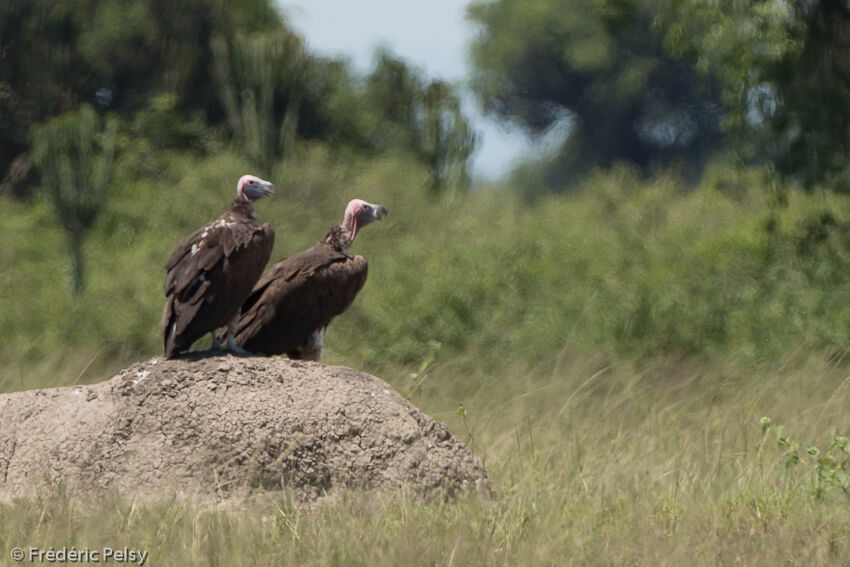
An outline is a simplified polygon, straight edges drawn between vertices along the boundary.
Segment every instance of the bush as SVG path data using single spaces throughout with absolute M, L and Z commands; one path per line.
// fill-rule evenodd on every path
M 850 199 L 783 187 L 784 200 L 772 199 L 760 172 L 714 172 L 698 189 L 685 193 L 676 177 L 660 176 L 647 182 L 626 168 L 592 175 L 574 193 L 543 197 L 530 207 L 508 190 L 437 196 L 426 191 L 428 172 L 413 162 L 392 158 L 363 161 L 341 157 L 322 146 L 304 146 L 280 166 L 279 196 L 259 206 L 259 219 L 273 223 L 277 234 L 273 261 L 308 247 L 341 218 L 346 201 L 356 196 L 388 206 L 390 219 L 363 232 L 351 250 L 370 259 L 370 278 L 353 307 L 330 327 L 326 341 L 328 360 L 375 368 L 388 364 L 418 368 L 423 362 L 465 353 L 494 368 L 510 360 L 535 361 L 568 348 L 638 357 L 728 352 L 749 360 L 795 349 L 843 351 L 850 317 L 850 288 L 844 277 L 850 267 Z M 60 237 L 45 219 L 44 207 L 10 206 L 11 216 L 1 227 L 7 265 L 15 266 L 0 283 L 0 326 L 8 336 L 0 348 L 4 359 L 37 358 L 64 344 L 124 352 L 129 358 L 158 354 L 157 323 L 161 307 L 162 263 L 182 236 L 226 210 L 239 175 L 251 169 L 242 158 L 222 152 L 205 159 L 165 152 L 157 153 L 156 167 L 138 168 L 148 150 L 141 147 L 125 151 L 116 166 L 115 194 L 91 232 L 91 289 L 74 305 L 54 279 L 42 277 L 62 265 L 56 242 Z

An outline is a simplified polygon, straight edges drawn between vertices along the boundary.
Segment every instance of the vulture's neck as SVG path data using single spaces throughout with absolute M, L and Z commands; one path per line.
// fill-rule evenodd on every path
M 349 233 L 344 229 L 342 225 L 338 225 L 331 228 L 322 239 L 320 242 L 329 249 L 346 254 L 353 240 L 353 236 L 349 238 Z
M 342 223 L 334 228 L 339 230 L 339 237 L 344 248 L 346 250 L 350 247 L 354 240 L 359 228 L 357 215 L 350 209 L 347 208 Z
M 237 196 L 229 210 L 230 216 L 242 217 L 249 220 L 256 220 L 256 214 L 253 201 L 250 200 L 241 196 Z

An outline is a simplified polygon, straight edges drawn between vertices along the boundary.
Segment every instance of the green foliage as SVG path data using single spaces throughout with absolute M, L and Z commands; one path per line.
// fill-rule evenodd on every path
M 829 0 L 806 2 L 743 2 L 725 0 L 720 2 L 672 1 L 656 23 L 669 51 L 698 58 L 698 68 L 722 81 L 725 103 L 729 109 L 724 125 L 734 136 L 734 148 L 741 160 L 768 159 L 774 160 L 782 172 L 798 178 L 808 186 L 820 183 L 841 191 L 849 191 L 847 165 L 850 154 L 850 35 L 850 8 L 845 4 Z
M 104 205 L 111 180 L 117 122 L 114 118 L 108 118 L 102 127 L 101 121 L 90 106 L 82 106 L 79 111 L 68 113 L 33 128 L 33 160 L 40 170 L 43 188 L 47 194 L 57 216 L 67 235 L 72 263 L 73 289 L 77 295 L 81 292 L 84 284 L 82 250 L 84 235 L 91 227 Z
M 151 98 L 170 92 L 176 99 L 175 107 L 187 121 L 200 112 L 212 124 L 218 124 L 224 116 L 210 71 L 213 61 L 211 43 L 213 36 L 233 37 L 239 31 L 261 32 L 284 27 L 270 0 L 193 0 L 177 3 L 154 0 L 106 0 L 95 2 L 84 0 L 35 0 L 24 2 L 0 2 L 0 88 L 0 180 L 4 179 L 12 161 L 28 152 L 30 127 L 52 116 L 73 110 L 83 103 L 96 104 L 98 112 L 115 111 L 129 121 L 133 113 L 149 106 Z M 12 188 L 18 194 L 24 195 L 33 184 L 13 178 Z
M 230 46 L 225 38 L 215 38 L 214 47 L 219 93 L 228 115 L 228 121 L 237 141 L 247 155 L 262 171 L 271 172 L 274 163 L 282 158 L 295 140 L 301 100 L 310 94 L 305 87 L 305 76 L 308 71 L 309 60 L 300 38 L 286 29 L 269 34 L 236 36 Z
M 179 110 L 177 94 L 171 93 L 160 93 L 150 99 L 148 106 L 135 112 L 129 130 L 132 137 L 138 140 L 142 140 L 157 148 L 176 148 L 185 149 L 196 148 L 199 141 L 206 141 L 210 138 L 206 123 L 201 112 L 195 112 L 188 118 Z
M 848 324 L 847 298 L 850 291 L 842 275 L 850 266 L 850 247 L 845 236 L 850 203 L 842 199 L 789 192 L 792 205 L 776 212 L 759 192 L 760 172 L 733 174 L 713 168 L 704 185 L 687 195 L 680 191 L 681 181 L 668 177 L 646 182 L 629 170 L 589 177 L 573 196 L 548 197 L 529 208 L 510 195 L 474 195 L 458 201 L 408 202 L 396 218 L 414 219 L 388 241 L 367 234 L 362 243 L 371 262 L 380 262 L 370 278 L 369 289 L 355 306 L 365 319 L 357 321 L 366 331 L 330 329 L 328 344 L 355 334 L 367 339 L 366 361 L 370 363 L 390 357 L 407 365 L 427 358 L 432 340 L 439 344 L 441 356 L 484 351 L 496 366 L 515 351 L 545 355 L 570 344 L 596 350 L 648 357 L 660 353 L 683 355 L 732 350 L 748 358 L 775 355 L 801 343 L 812 349 L 844 349 Z
M 832 439 L 825 454 L 815 446 L 806 442 L 800 442 L 785 434 L 783 425 L 775 422 L 767 417 L 762 417 L 760 422 L 764 439 L 756 448 L 757 454 L 762 455 L 766 449 L 765 442 L 768 437 L 774 438 L 783 477 L 795 476 L 801 467 L 803 477 L 808 479 L 807 489 L 812 497 L 822 499 L 831 491 L 838 490 L 846 497 L 850 497 L 850 476 L 848 476 L 848 464 L 850 464 L 850 440 L 842 436 L 837 436 Z M 798 485 L 800 480 L 795 478 L 794 485 Z
M 435 196 L 426 189 L 430 173 L 410 158 L 346 159 L 322 146 L 304 145 L 282 164 L 278 198 L 260 204 L 259 218 L 272 222 L 278 235 L 272 261 L 308 247 L 340 218 L 346 202 L 355 195 L 388 206 L 390 221 L 363 232 L 353 249 L 370 259 L 370 280 L 350 311 L 330 326 L 326 341 L 329 359 L 342 352 L 352 365 L 376 369 L 388 363 L 416 368 L 429 357 L 434 365 L 463 353 L 481 353 L 495 368 L 518 351 L 534 358 L 558 352 L 566 346 L 637 357 L 696 355 L 730 351 L 750 361 L 796 348 L 839 353 L 847 347 L 850 288 L 844 276 L 850 268 L 850 200 L 825 193 L 806 194 L 758 170 L 736 171 L 720 166 L 710 168 L 701 187 L 686 193 L 679 178 L 664 175 L 648 182 L 629 169 L 592 175 L 573 194 L 544 197 L 531 206 L 505 191 Z M 21 301 L 10 309 L 0 309 L 0 328 L 15 329 L 14 338 L 0 342 L 0 356 L 38 360 L 59 347 L 73 328 L 73 343 L 92 350 L 129 351 L 136 357 L 157 353 L 156 320 L 161 309 L 162 262 L 182 237 L 222 212 L 233 195 L 237 174 L 251 169 L 246 160 L 226 151 L 204 158 L 158 151 L 140 141 L 127 147 L 118 161 L 108 207 L 92 228 L 89 251 L 93 295 L 83 308 L 90 314 L 82 331 L 71 303 L 57 296 L 63 289 L 38 274 L 54 272 L 60 257 L 45 250 L 33 255 L 29 234 L 39 233 L 40 248 L 55 246 L 56 235 L 44 226 L 43 216 L 15 213 L 17 221 L 0 227 L 11 248 L 6 262 L 16 267 L 2 284 Z M 785 207 L 765 195 L 784 195 Z
M 467 162 L 475 148 L 476 138 L 469 121 L 461 111 L 459 95 L 453 86 L 438 80 L 427 81 L 420 72 L 385 50 L 378 50 L 375 67 L 367 78 L 362 96 L 365 113 L 364 134 L 374 152 L 408 152 L 429 171 L 428 186 L 434 194 L 451 187 L 467 188 L 468 184 Z
M 372 157 L 389 153 L 411 156 L 431 172 L 427 182 L 435 193 L 447 188 L 468 187 L 467 162 L 475 147 L 475 135 L 461 108 L 456 88 L 440 81 L 428 81 L 420 71 L 381 51 L 375 71 L 367 77 L 357 76 L 346 61 L 322 58 L 308 53 L 302 38 L 287 27 L 269 0 L 193 0 L 176 4 L 155 0 L 87 2 L 83 0 L 36 0 L 32 3 L 0 5 L 0 53 L 10 54 L 0 58 L 0 179 L 3 190 L 24 197 L 36 183 L 31 174 L 29 129 L 35 124 L 88 103 L 99 113 L 115 112 L 130 126 L 129 133 L 160 149 L 219 150 L 222 142 L 232 141 L 259 172 L 272 177 L 281 163 L 292 155 L 298 142 L 329 144 L 345 155 L 357 154 Z
M 773 2 L 679 2 L 671 1 L 655 23 L 656 30 L 663 36 L 665 46 L 671 53 L 696 57 L 698 69 L 721 78 L 724 86 L 724 99 L 730 109 L 725 119 L 728 127 L 739 129 L 745 126 L 752 110 L 762 113 L 768 109 L 761 107 L 750 109 L 749 93 L 767 79 L 766 72 L 786 55 L 798 53 L 800 46 L 790 34 L 792 27 L 800 24 L 794 17 L 792 4 Z
M 552 0 L 501 0 L 473 2 L 467 11 L 480 32 L 471 49 L 475 70 L 473 86 L 486 108 L 500 117 L 518 123 L 537 135 L 558 124 L 569 123 L 569 136 L 552 164 L 552 175 L 560 183 L 597 166 L 607 167 L 618 161 L 626 161 L 648 171 L 652 165 L 678 163 L 697 170 L 710 153 L 718 149 L 722 140 L 720 125 L 724 110 L 718 82 L 711 76 L 698 73 L 694 59 L 684 54 L 677 55 L 665 50 L 661 39 L 654 31 L 654 21 L 664 13 L 656 0 L 576 0 L 568 3 Z
M 850 7 L 839 1 L 783 2 L 675 0 L 573 1 L 566 4 L 552 0 L 472 2 L 468 15 L 481 31 L 472 51 L 475 66 L 474 89 L 490 111 L 540 134 L 557 123 L 568 123 L 572 131 L 557 155 L 539 164 L 545 184 L 554 189 L 594 165 L 608 166 L 617 161 L 628 161 L 646 171 L 658 163 L 684 166 L 694 182 L 704 161 L 719 151 L 732 154 L 740 164 L 774 162 L 780 171 L 811 188 L 817 185 L 848 192 L 848 163 L 850 150 Z
M 110 179 L 114 154 L 114 140 L 118 123 L 113 119 L 107 119 L 105 126 L 101 126 L 101 121 L 90 106 L 83 106 L 78 111 L 65 114 L 33 128 L 33 159 L 41 171 L 42 185 L 55 209 L 59 220 L 67 231 L 80 231 L 90 228 L 103 205 Z
M 827 0 L 795 6 L 796 21 L 802 22 L 792 29 L 792 40 L 804 46 L 799 53 L 793 52 L 784 57 L 771 78 L 781 104 L 774 114 L 771 123 L 776 138 L 780 140 L 778 164 L 784 172 L 798 177 L 808 184 L 825 183 L 842 192 L 850 192 L 850 77 L 850 7 L 845 3 Z
M 449 85 L 440 81 L 433 81 L 426 87 L 423 99 L 422 138 L 420 145 L 421 160 L 426 164 L 431 175 L 431 189 L 434 194 L 445 189 L 449 184 L 465 188 L 469 183 L 467 168 L 467 162 L 475 148 L 475 133 L 461 111 L 459 97 Z

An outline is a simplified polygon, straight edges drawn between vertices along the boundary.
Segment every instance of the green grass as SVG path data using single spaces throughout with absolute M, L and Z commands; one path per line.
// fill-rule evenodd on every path
M 371 371 L 451 429 L 485 459 L 495 493 L 491 500 L 426 501 L 406 492 L 378 497 L 349 491 L 312 505 L 293 503 L 285 494 L 242 510 L 201 508 L 188 502 L 148 507 L 116 495 L 92 504 L 61 494 L 0 505 L 0 552 L 20 546 L 132 547 L 149 550 L 151 565 L 374 565 L 578 564 L 703 565 L 842 564 L 850 554 L 850 516 L 842 451 L 832 441 L 850 434 L 848 338 L 850 319 L 850 198 L 781 187 L 788 204 L 779 206 L 761 171 L 712 170 L 700 187 L 686 192 L 674 176 L 643 180 L 626 169 L 596 174 L 569 193 L 540 199 L 530 206 L 504 189 L 433 197 L 422 189 L 427 176 L 418 168 L 401 160 L 350 161 L 313 146 L 271 174 L 281 191 L 258 210 L 278 231 L 273 260 L 309 246 L 337 221 L 347 200 L 356 196 L 388 206 L 389 221 L 364 230 L 353 249 L 370 259 L 370 278 L 352 309 L 329 328 L 325 361 Z M 223 211 L 246 164 L 226 151 L 207 158 L 152 152 L 140 146 L 122 155 L 111 201 L 87 240 L 88 290 L 77 299 L 70 296 L 63 240 L 44 201 L 25 204 L 0 199 L 0 392 L 100 380 L 132 362 L 158 354 L 163 261 L 183 235 Z M 783 426 L 762 431 L 764 415 Z
M 0 506 L 0 546 L 123 546 L 150 551 L 152 564 L 222 565 L 317 564 L 323 565 L 632 564 L 648 565 L 715 564 L 839 564 L 850 554 L 850 509 L 847 496 L 837 484 L 817 493 L 811 483 L 816 466 L 809 461 L 783 469 L 784 451 L 763 434 L 758 420 L 766 414 L 784 422 L 786 433 L 825 448 L 833 436 L 850 428 L 847 368 L 810 359 L 741 366 L 735 361 L 697 360 L 607 364 L 569 354 L 558 364 L 552 360 L 533 368 L 518 365 L 498 373 L 472 371 L 462 386 L 453 364 L 438 365 L 410 398 L 467 440 L 486 461 L 496 494 L 490 500 L 426 501 L 406 492 L 375 497 L 350 491 L 313 505 L 295 504 L 284 495 L 242 510 L 202 508 L 184 503 L 144 506 L 114 495 L 91 507 L 61 495 Z M 458 415 L 457 403 L 463 403 L 467 415 Z

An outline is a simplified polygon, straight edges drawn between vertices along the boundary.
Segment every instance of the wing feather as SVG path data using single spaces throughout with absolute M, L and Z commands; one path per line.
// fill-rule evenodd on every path
M 183 240 L 165 264 L 167 272 L 164 289 L 167 299 L 161 323 L 161 329 L 167 358 L 186 348 L 204 334 L 224 325 L 236 313 L 269 259 L 274 240 L 274 232 L 268 224 L 259 226 L 252 221 L 228 222 L 227 215 L 200 228 Z
M 322 329 L 349 307 L 367 279 L 367 261 L 361 256 L 352 256 L 331 250 L 319 243 L 312 248 L 278 262 L 262 275 L 243 308 L 235 335 L 236 343 L 253 353 L 280 354 L 289 352 L 306 343 L 314 332 Z

